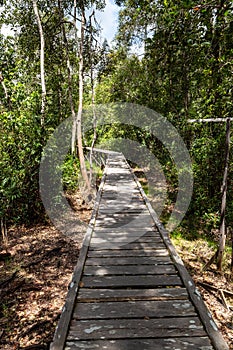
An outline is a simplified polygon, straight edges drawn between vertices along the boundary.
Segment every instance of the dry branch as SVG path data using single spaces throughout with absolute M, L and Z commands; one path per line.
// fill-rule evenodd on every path
M 221 288 L 219 291 L 219 295 L 220 294 L 224 307 L 229 311 L 230 309 L 228 305 L 225 297 L 224 292 Z
M 206 264 L 205 264 L 202 270 L 205 271 L 216 261 L 218 254 L 218 249 Z
M 233 297 L 233 293 L 227 290 L 220 289 L 209 284 L 208 283 L 198 282 L 198 284 L 207 290 L 212 290 L 218 293 L 219 293 L 220 296 L 223 304 L 225 308 L 229 311 L 230 310 L 230 306 L 227 303 L 225 296 L 225 294 L 230 296 Z

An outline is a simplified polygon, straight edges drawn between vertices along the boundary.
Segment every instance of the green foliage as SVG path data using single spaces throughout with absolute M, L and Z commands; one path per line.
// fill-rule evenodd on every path
M 38 168 L 40 161 L 42 146 L 42 134 L 40 125 L 37 119 L 29 114 L 22 114 L 16 115 L 13 113 L 6 112 L 1 115 L 0 124 L 0 151 L 1 155 L 0 164 L 1 169 L 0 176 L 0 192 L 1 200 L 0 217 L 5 217 L 10 222 L 19 222 L 23 217 L 25 222 L 29 222 L 42 213 L 42 206 L 39 199 L 38 176 Z
M 231 116 L 232 108 L 232 51 L 232 1 L 203 1 L 198 7 L 195 1 L 185 0 L 178 2 L 165 0 L 124 0 L 115 2 L 121 6 L 119 21 L 119 30 L 115 49 L 110 49 L 106 42 L 101 47 L 95 47 L 92 35 L 98 35 L 99 27 L 92 28 L 90 19 L 88 20 L 84 46 L 86 88 L 84 92 L 84 104 L 91 104 L 91 86 L 90 71 L 98 69 L 98 83 L 96 89 L 96 103 L 105 103 L 121 101 L 136 103 L 151 108 L 167 117 L 178 130 L 185 141 L 192 157 L 195 183 L 193 199 L 189 213 L 213 226 L 217 225 L 219 213 L 223 167 L 225 131 L 222 125 L 199 126 L 186 124 L 189 118 L 224 117 Z M 3 1 L 0 26 L 4 23 L 15 29 L 16 36 L 6 38 L 0 35 L 0 132 L 0 150 L 1 154 L 0 193 L 1 200 L 0 217 L 6 216 L 7 220 L 30 222 L 44 214 L 42 204 L 39 198 L 38 181 L 38 173 L 42 150 L 49 136 L 60 122 L 70 116 L 66 54 L 66 47 L 64 42 L 60 23 L 61 19 L 57 2 L 38 0 L 38 5 L 45 37 L 45 66 L 47 94 L 45 124 L 43 129 L 40 124 L 41 97 L 40 74 L 40 39 L 31 1 Z M 146 146 L 156 155 L 163 167 L 170 189 L 170 200 L 175 201 L 177 190 L 177 170 L 167 151 L 159 141 L 154 139 L 149 130 L 142 130 L 128 126 L 115 124 L 97 127 L 97 144 L 112 138 L 130 138 Z M 69 1 L 62 1 L 71 67 L 73 74 L 73 98 L 76 111 L 78 106 L 78 58 L 73 25 L 69 22 L 73 4 Z M 68 155 L 62 169 L 64 190 L 72 191 L 76 188 L 79 169 L 79 161 Z M 228 223 L 233 221 L 233 200 L 232 165 L 229 178 Z M 100 9 L 104 7 L 104 1 L 85 1 L 85 5 L 88 9 L 93 5 Z M 132 53 L 132 46 L 137 43 L 142 49 L 139 55 Z M 91 130 L 86 136 L 86 143 L 90 145 L 93 135 Z
M 80 166 L 78 158 L 73 156 L 74 155 L 67 155 L 66 159 L 62 166 L 63 174 L 63 185 L 64 191 L 70 192 L 74 192 L 78 187 L 79 170 L 79 166 Z
M 167 117 L 178 130 L 186 143 L 193 161 L 194 181 L 194 191 L 192 201 L 188 215 L 195 215 L 197 220 L 206 222 L 208 228 L 214 227 L 218 224 L 221 201 L 221 185 L 223 173 L 223 164 L 225 149 L 225 124 L 196 125 L 187 123 L 188 119 L 227 117 L 232 115 L 232 59 L 233 49 L 230 36 L 232 32 L 233 12 L 232 2 L 204 1 L 199 5 L 194 1 L 153 1 L 143 0 L 137 1 L 125 0 L 115 2 L 121 6 L 119 21 L 118 41 L 115 51 L 109 52 L 106 62 L 106 67 L 101 74 L 96 92 L 98 102 L 102 103 L 120 101 L 137 103 L 151 108 Z M 145 142 L 148 148 L 154 152 L 162 164 L 168 182 L 171 189 L 170 198 L 175 202 L 177 185 L 177 175 L 173 163 L 161 145 L 149 135 L 134 133 L 128 128 L 123 135 L 141 142 Z M 228 184 L 227 217 L 228 225 L 233 221 L 232 158 L 231 156 Z M 144 55 L 138 56 L 130 52 L 135 43 L 144 48 Z
M 44 124 L 41 114 L 41 72 L 40 67 L 41 47 L 39 31 L 32 1 L 2 1 L 0 27 L 5 24 L 15 31 L 14 36 L 7 37 L 0 34 L 0 151 L 1 155 L 0 164 L 1 168 L 0 177 L 0 218 L 5 217 L 8 223 L 15 222 L 31 223 L 44 219 L 44 211 L 39 192 L 39 168 L 43 151 L 49 137 L 59 124 L 71 115 L 70 97 L 69 93 L 72 89 L 72 97 L 74 104 L 74 110 L 78 111 L 79 83 L 78 73 L 79 57 L 78 49 L 79 45 L 73 23 L 73 19 L 71 15 L 74 10 L 73 3 L 67 0 L 59 1 L 38 0 L 37 5 L 43 31 L 45 44 L 44 50 L 45 62 L 46 104 L 44 119 Z M 76 190 L 79 173 L 79 160 L 68 155 L 61 169 L 56 163 L 60 155 L 59 150 L 55 141 L 48 153 L 47 163 L 50 183 L 45 184 L 50 192 L 51 197 L 56 196 L 55 200 L 60 200 L 57 195 L 56 190 L 60 180 L 61 171 L 63 171 L 63 186 L 66 191 Z M 84 46 L 85 76 L 89 75 L 99 63 L 102 53 L 107 50 L 107 43 L 102 50 L 94 39 L 99 35 L 99 26 L 95 23 L 93 15 L 87 17 Z M 82 5 L 91 14 L 91 9 L 103 10 L 105 4 L 103 0 L 77 2 L 77 16 L 80 17 Z M 91 83 L 86 86 L 84 103 L 90 103 Z M 69 57 L 69 69 L 73 74 L 70 82 L 68 75 L 68 55 Z M 65 28 L 66 38 L 64 37 L 63 28 Z

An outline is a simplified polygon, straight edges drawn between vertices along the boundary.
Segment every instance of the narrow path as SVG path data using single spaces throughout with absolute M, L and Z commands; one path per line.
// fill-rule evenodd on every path
M 51 345 L 50 350 L 106 349 L 111 350 L 156 350 L 167 349 L 171 350 L 180 349 L 224 350 L 229 349 L 226 345 L 191 278 L 171 243 L 167 233 L 159 222 L 146 196 L 122 154 L 114 153 L 109 156 L 89 227 L 80 252 L 80 256 L 67 297 L 66 303 L 54 337 L 54 341 Z

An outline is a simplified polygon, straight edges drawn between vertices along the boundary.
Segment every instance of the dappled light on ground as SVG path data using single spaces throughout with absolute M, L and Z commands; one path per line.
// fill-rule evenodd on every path
M 40 349 L 46 349 L 48 345 L 52 340 L 56 325 L 67 294 L 67 289 L 70 282 L 74 267 L 78 259 L 80 245 L 83 237 L 80 235 L 79 240 L 73 241 L 60 233 L 53 227 L 49 225 L 47 226 L 38 225 L 32 228 L 20 227 L 12 227 L 9 231 L 9 245 L 8 249 L 9 257 L 0 261 L 0 294 L 1 298 L 0 307 L 0 350 L 13 350 L 22 349 L 27 346 L 40 344 Z M 82 213 L 82 220 L 88 222 L 91 211 L 85 209 Z M 5 250 L 1 249 L 0 253 L 5 253 Z

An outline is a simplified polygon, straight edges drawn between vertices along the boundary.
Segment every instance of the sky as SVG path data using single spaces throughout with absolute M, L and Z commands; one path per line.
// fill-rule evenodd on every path
M 101 37 L 102 41 L 106 38 L 109 44 L 110 44 L 112 40 L 113 40 L 117 30 L 117 24 L 119 8 L 116 4 L 115 6 L 114 0 L 105 0 L 106 4 L 104 11 L 97 11 L 96 15 L 97 19 L 100 24 L 102 29 L 103 29 L 102 32 Z M 11 32 L 10 29 L 3 25 L 1 32 L 5 34 L 6 35 L 10 34 L 14 34 L 14 32 Z
M 97 16 L 97 18 L 103 30 L 101 35 L 102 39 L 106 38 L 109 44 L 110 44 L 114 37 L 117 31 L 117 29 L 118 23 L 117 25 L 118 18 L 119 6 L 115 5 L 114 1 L 112 0 L 105 0 L 106 2 L 106 6 L 104 11 L 102 12 L 98 11 Z

